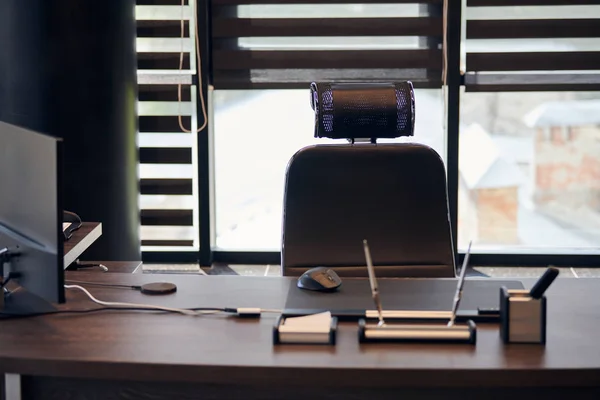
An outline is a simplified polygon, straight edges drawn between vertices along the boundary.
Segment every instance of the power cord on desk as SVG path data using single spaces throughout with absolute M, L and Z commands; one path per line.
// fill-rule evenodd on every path
M 133 285 L 113 284 L 99 283 L 93 282 L 74 280 L 65 280 L 65 283 L 69 284 L 82 285 L 99 286 L 101 287 L 120 288 L 136 290 L 141 290 L 141 285 Z
M 26 315 L 5 313 L 0 311 L 0 320 L 5 319 L 23 318 L 56 314 L 80 314 L 104 311 L 153 311 L 177 313 L 189 316 L 197 316 L 221 313 L 226 313 L 233 314 L 239 317 L 259 317 L 263 313 L 281 313 L 283 310 L 275 309 L 247 308 L 240 307 L 236 308 L 227 307 L 221 308 L 215 307 L 175 308 L 144 304 L 102 301 L 93 296 L 88 290 L 81 286 L 77 285 L 65 285 L 65 289 L 75 289 L 83 292 L 91 301 L 104 307 L 99 308 L 74 310 L 56 310 L 44 312 L 27 314 Z M 85 282 L 80 283 L 100 286 L 133 289 L 137 289 L 141 286 L 135 285 L 127 285 L 105 284 Z M 73 283 L 78 281 L 68 281 Z
M 107 272 L 110 270 L 106 266 L 100 263 L 86 263 L 82 262 L 78 259 L 77 259 L 74 264 L 74 270 L 78 270 L 92 268 L 100 268 L 103 272 Z
M 77 285 L 65 285 L 65 289 L 75 289 L 79 290 L 83 292 L 94 302 L 100 305 L 112 307 L 131 307 L 141 309 L 155 310 L 171 312 L 176 313 L 180 313 L 184 315 L 195 316 L 203 314 L 210 314 L 218 312 L 227 312 L 227 310 L 225 309 L 210 311 L 197 311 L 189 309 L 174 308 L 152 305 L 140 304 L 132 303 L 114 302 L 110 302 L 102 301 L 94 297 L 88 290 L 81 286 Z
M 3 319 L 15 319 L 49 315 L 60 314 L 84 314 L 105 311 L 148 311 L 148 308 L 128 307 L 102 307 L 86 309 L 68 310 L 57 310 L 49 311 L 27 314 L 15 314 L 0 312 L 0 321 Z M 197 311 L 207 311 L 222 312 L 223 309 L 201 308 L 191 308 L 188 310 Z M 155 311 L 161 311 L 160 309 Z

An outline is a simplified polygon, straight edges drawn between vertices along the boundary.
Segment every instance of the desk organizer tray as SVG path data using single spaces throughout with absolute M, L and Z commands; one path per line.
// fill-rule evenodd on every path
M 380 342 L 409 342 L 432 343 L 457 343 L 476 344 L 476 325 L 471 319 L 465 323 L 456 324 L 452 326 L 448 326 L 444 323 L 427 323 L 419 324 L 397 323 L 386 323 L 380 326 L 376 320 L 369 322 L 365 319 L 359 319 L 359 343 Z
M 285 324 L 286 317 L 280 315 L 277 319 L 273 328 L 273 345 L 286 344 L 312 344 L 335 345 L 336 341 L 336 334 L 338 321 L 336 317 L 331 317 L 330 325 L 322 327 L 307 326 L 303 327 L 296 326 L 292 327 L 287 327 Z

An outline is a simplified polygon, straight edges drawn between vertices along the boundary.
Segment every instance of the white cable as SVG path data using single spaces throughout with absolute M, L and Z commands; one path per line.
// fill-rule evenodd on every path
M 202 60 L 200 52 L 198 23 L 197 18 L 198 15 L 197 10 L 198 10 L 197 5 L 198 0 L 188 0 L 193 1 L 194 23 L 195 35 L 194 39 L 195 45 L 197 63 L 196 68 L 197 72 L 201 106 L 204 120 L 203 124 L 197 129 L 196 133 L 200 132 L 207 126 L 208 120 L 204 96 L 203 93 L 202 68 Z M 185 5 L 185 0 L 181 0 L 181 12 L 180 27 L 181 35 L 179 68 L 180 74 L 183 69 L 184 53 L 183 46 L 185 26 L 185 21 L 183 13 Z M 182 93 L 182 84 L 178 83 L 178 108 L 179 106 L 178 120 L 179 126 L 182 131 L 188 133 L 193 132 L 183 126 L 181 111 Z M 189 23 L 191 26 L 191 18 Z
M 184 315 L 195 316 L 208 313 L 214 313 L 211 311 L 207 311 L 201 312 L 190 310 L 175 308 L 166 307 L 151 305 L 130 303 L 114 302 L 110 302 L 102 301 L 96 298 L 86 289 L 81 286 L 77 285 L 65 285 L 64 287 L 67 289 L 77 289 L 83 292 L 94 302 L 100 305 L 111 307 L 134 308 L 144 308 L 150 310 L 154 310 L 165 311 L 184 314 Z
M 186 315 L 195 316 L 223 312 L 216 310 L 211 310 L 197 311 L 185 309 L 165 307 L 152 305 L 131 303 L 111 302 L 102 301 L 94 297 L 88 290 L 81 286 L 77 285 L 65 285 L 65 289 L 77 289 L 83 292 L 94 302 L 100 305 L 111 307 L 134 308 L 142 308 L 150 310 L 166 311 L 170 312 L 179 313 Z M 280 313 L 283 311 L 279 309 L 243 308 L 237 308 L 238 313 L 242 314 L 247 313 L 259 314 L 264 313 Z
M 279 314 L 283 312 L 282 311 L 281 309 L 260 309 L 261 313 L 275 313 Z

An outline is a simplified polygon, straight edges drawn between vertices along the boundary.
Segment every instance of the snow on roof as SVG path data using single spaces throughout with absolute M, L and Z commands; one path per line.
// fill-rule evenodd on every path
M 470 189 L 481 188 L 495 188 L 515 186 L 519 186 L 523 180 L 522 174 L 516 164 L 502 157 L 500 151 L 489 134 L 478 124 L 473 124 L 461 131 L 459 149 L 459 170 L 466 184 Z
M 491 136 L 493 141 L 497 146 L 500 152 L 500 156 L 504 158 L 508 161 L 512 161 L 516 163 L 530 163 L 532 160 L 534 152 L 533 144 L 534 144 L 532 136 L 523 136 L 501 135 L 495 134 Z
M 580 126 L 600 124 L 600 100 L 574 100 L 572 101 L 554 101 L 545 103 L 537 107 L 524 117 L 524 122 L 530 127 L 570 126 Z

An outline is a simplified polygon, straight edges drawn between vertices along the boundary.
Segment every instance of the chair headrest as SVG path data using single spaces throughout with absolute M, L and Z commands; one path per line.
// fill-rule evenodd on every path
M 315 113 L 315 130 L 314 137 L 338 139 L 350 139 L 369 138 L 373 140 L 380 138 L 395 138 L 403 136 L 413 136 L 414 132 L 415 105 L 413 84 L 409 81 L 404 82 L 384 83 L 311 83 L 311 105 Z

